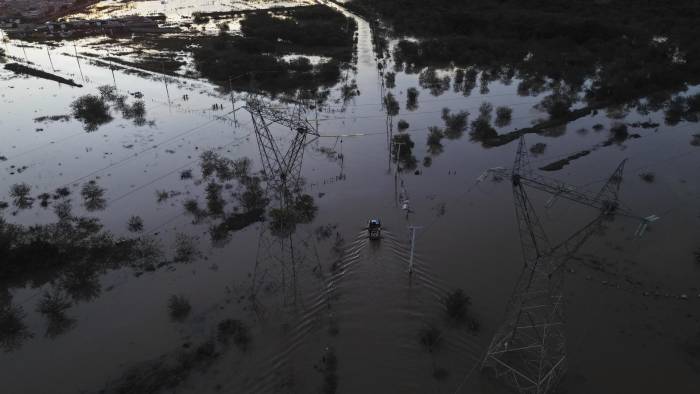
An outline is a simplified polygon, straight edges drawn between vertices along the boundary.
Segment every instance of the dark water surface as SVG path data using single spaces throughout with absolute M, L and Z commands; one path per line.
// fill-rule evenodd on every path
M 313 197 L 318 209 L 313 221 L 282 238 L 271 233 L 267 222 L 257 222 L 231 234 L 227 242 L 211 242 L 209 220 L 194 225 L 192 216 L 184 213 L 183 202 L 194 197 L 204 204 L 206 181 L 200 183 L 199 155 L 209 148 L 230 159 L 251 158 L 254 172 L 260 170 L 260 156 L 249 113 L 239 111 L 234 125 L 229 97 L 204 81 L 170 78 L 140 75 L 81 60 L 79 69 L 71 45 L 52 49 L 52 61 L 59 74 L 85 84 L 79 89 L 0 71 L 1 145 L 0 201 L 11 202 L 10 186 L 23 182 L 32 186 L 32 197 L 68 185 L 74 214 L 96 216 L 113 235 L 128 237 L 127 222 L 132 214 L 143 218 L 145 232 L 159 241 L 168 260 L 177 250 L 176 233 L 190 236 L 201 255 L 191 263 L 175 264 L 136 274 L 132 268 L 117 267 L 99 272 L 99 294 L 87 300 L 76 300 L 65 313 L 76 321 L 70 330 L 54 337 L 45 335 L 47 320 L 35 310 L 43 293 L 59 282 L 34 280 L 25 286 L 4 288 L 9 304 L 23 308 L 27 330 L 33 334 L 14 349 L 0 353 L 0 379 L 5 393 L 94 392 L 119 385 L 121 376 L 132 367 L 175 358 L 180 351 L 216 335 L 218 322 L 231 317 L 250 326 L 252 341 L 245 352 L 234 346 L 219 348 L 220 355 L 205 367 L 195 367 L 173 392 L 304 393 L 323 392 L 330 353 L 337 357 L 337 393 L 499 393 L 505 390 L 475 369 L 502 318 L 508 298 L 523 265 L 509 180 L 475 182 L 486 168 L 511 167 L 517 143 L 487 149 L 465 136 L 442 140 L 443 149 L 426 168 L 428 126 L 442 126 L 441 109 L 468 110 L 474 120 L 483 101 L 513 108 L 512 123 L 497 130 L 501 133 L 525 127 L 546 115 L 532 107 L 546 96 L 518 96 L 517 81 L 489 83 L 488 92 L 465 95 L 450 89 L 438 96 L 419 86 L 417 74 L 397 73 L 395 88 L 387 90 L 379 77 L 368 23 L 358 18 L 357 71 L 350 74 L 361 94 L 343 106 L 336 88 L 330 106 L 318 113 L 320 138 L 306 147 L 303 159 L 304 192 Z M 632 130 L 641 137 L 597 149 L 549 176 L 596 191 L 622 159 L 628 158 L 620 199 L 634 212 L 662 216 L 640 240 L 633 237 L 639 222 L 619 217 L 607 224 L 604 234 L 594 236 L 570 264 L 565 285 L 569 369 L 560 391 L 575 393 L 694 393 L 700 385 L 700 313 L 700 270 L 692 255 L 700 245 L 700 148 L 689 144 L 700 130 L 697 122 L 666 126 L 663 112 L 643 116 L 633 112 L 616 121 L 603 111 L 570 123 L 558 133 L 527 136 L 527 144 L 547 143 L 545 153 L 532 159 L 540 166 L 607 141 L 612 123 L 657 122 L 658 128 Z M 115 84 L 120 94 L 142 92 L 149 123 L 140 126 L 114 112 L 114 120 L 88 133 L 79 121 L 34 122 L 38 116 L 70 114 L 69 103 L 82 94 L 97 94 L 97 86 Z M 419 173 L 398 170 L 391 161 L 382 96 L 391 90 L 402 107 L 392 121 L 395 128 L 399 118 L 408 121 Z M 533 192 L 530 196 L 551 238 L 559 240 L 595 217 L 596 213 L 561 199 L 545 210 L 549 196 Z M 480 323 L 477 331 L 446 320 L 440 299 L 459 287 L 471 298 L 470 314 Z M 56 216 L 36 201 L 31 209 L 6 208 L 1 212 L 7 222 L 25 225 L 52 223 Z M 106 190 L 107 209 L 88 213 L 80 203 L 80 187 L 91 179 Z M 10 55 L 51 71 L 44 46 L 3 43 Z M 187 319 L 174 323 L 168 315 L 168 297 L 183 294 L 193 307 Z M 419 342 L 419 332 L 430 325 L 441 330 L 441 345 L 431 354 Z M 370 242 L 362 229 L 369 217 L 381 217 L 385 229 L 381 242 Z M 413 275 L 409 275 L 410 225 L 418 226 Z M 418 109 L 406 110 L 406 91 L 411 86 L 419 89 Z M 281 144 L 289 140 L 289 130 L 272 127 Z M 194 169 L 194 180 L 181 179 L 181 170 Z M 155 191 L 175 192 L 159 204 Z M 645 182 L 639 174 L 654 172 L 654 183 Z M 401 208 L 403 199 L 409 200 L 410 214 Z M 697 86 L 682 94 L 698 93 Z M 594 132 L 595 123 L 606 127 Z

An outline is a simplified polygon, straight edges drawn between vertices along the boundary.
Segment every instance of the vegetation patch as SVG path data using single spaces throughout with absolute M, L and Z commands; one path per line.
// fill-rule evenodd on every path
M 439 347 L 441 343 L 442 337 L 442 332 L 436 325 L 430 324 L 422 328 L 419 332 L 419 337 L 418 335 L 419 342 L 427 352 L 432 353 L 436 351 Z
M 419 92 L 415 87 L 411 87 L 407 89 L 407 96 L 406 109 L 410 111 L 415 111 L 418 107 L 418 102 Z
M 479 323 L 471 314 L 469 310 L 471 303 L 470 297 L 466 295 L 462 289 L 457 289 L 450 292 L 443 297 L 442 302 L 446 315 L 452 322 L 460 324 L 465 322 L 471 330 L 475 331 L 479 329 Z
M 95 131 L 100 126 L 109 122 L 113 119 L 109 111 L 109 107 L 105 101 L 99 96 L 89 94 L 77 98 L 71 105 L 74 117 L 84 123 L 86 131 Z
M 58 291 L 44 293 L 37 307 L 37 311 L 47 319 L 48 325 L 45 336 L 53 338 L 71 329 L 75 325 L 76 320 L 67 316 L 65 311 L 73 305 L 70 299 L 65 293 Z
M 299 90 L 315 91 L 320 87 L 330 87 L 339 80 L 341 67 L 352 60 L 356 26 L 355 21 L 322 4 L 271 13 L 263 11 L 249 13 L 241 22 L 241 35 L 232 35 L 223 31 L 216 37 L 207 37 L 199 40 L 199 46 L 193 50 L 196 67 L 202 75 L 226 88 L 262 90 L 273 94 L 284 93 L 290 94 Z M 307 56 L 319 56 L 330 59 L 313 64 Z M 283 55 L 302 55 L 285 61 Z
M 10 63 L 6 64 L 4 68 L 17 74 L 21 74 L 58 82 L 67 85 L 75 87 L 82 87 L 82 85 L 76 83 L 71 79 L 67 79 L 54 74 L 16 63 Z
M 399 114 L 400 108 L 399 104 L 394 95 L 390 92 L 385 96 L 384 101 L 384 103 L 386 110 L 388 116 L 395 116 Z
M 239 320 L 233 319 L 227 319 L 220 322 L 217 327 L 217 339 L 222 343 L 226 345 L 231 341 L 242 351 L 246 351 L 252 340 L 251 333 L 249 327 Z
M 442 140 L 444 137 L 444 133 L 442 129 L 436 126 L 431 126 L 429 129 L 429 133 L 427 139 L 427 145 L 429 153 L 436 155 L 442 153 L 443 149 Z
M 417 162 L 417 160 L 413 154 L 412 151 L 415 145 L 410 136 L 410 134 L 402 133 L 392 137 L 393 146 L 392 155 L 395 161 L 397 161 L 401 163 L 405 169 L 415 169 Z
M 55 122 L 66 122 L 70 120 L 72 116 L 68 115 L 54 115 L 52 116 L 44 116 L 38 117 L 34 119 L 34 122 L 38 123 Z
M 26 340 L 32 337 L 32 336 L 23 320 L 26 315 L 21 307 L 8 303 L 4 305 L 0 305 L 0 349 L 6 352 L 14 350 L 21 346 Z
M 155 393 L 167 389 L 172 390 L 188 378 L 194 370 L 203 370 L 219 357 L 215 342 L 210 339 L 191 349 L 181 351 L 167 357 L 145 363 L 131 368 L 118 380 L 112 383 L 101 392 L 108 394 L 147 393 Z
M 589 150 L 584 150 L 569 156 L 563 159 L 558 160 L 552 163 L 546 165 L 540 168 L 540 170 L 547 171 L 556 171 L 560 170 L 564 167 L 569 164 L 573 161 L 582 157 L 589 155 L 592 152 Z
M 640 173 L 639 175 L 642 180 L 647 183 L 653 183 L 655 180 L 655 174 L 652 172 L 647 171 L 647 172 Z
M 626 103 L 642 112 L 672 104 L 667 121 L 671 125 L 680 120 L 692 121 L 682 115 L 685 105 L 695 105 L 672 97 L 674 93 L 700 83 L 700 43 L 696 38 L 696 22 L 700 8 L 695 0 L 678 0 L 670 8 L 665 0 L 650 0 L 641 4 L 635 0 L 621 0 L 598 2 L 594 7 L 586 0 L 570 0 L 565 6 L 553 1 L 528 2 L 512 0 L 476 0 L 465 3 L 446 0 L 352 0 L 346 5 L 354 11 L 388 28 L 388 34 L 398 39 L 394 53 L 396 68 L 418 73 L 435 94 L 440 94 L 445 85 L 432 78 L 423 78 L 427 69 L 458 67 L 455 77 L 455 90 L 468 95 L 479 78 L 482 92 L 488 92 L 488 82 L 519 80 L 518 91 L 523 96 L 536 95 L 548 90 L 556 92 L 540 106 L 553 119 L 568 119 L 574 103 L 583 100 L 588 107 L 608 106 Z M 431 70 L 426 76 L 435 75 Z
M 337 372 L 338 366 L 338 360 L 334 348 L 326 348 L 319 364 L 315 365 L 315 369 L 323 375 L 323 382 L 321 386 L 321 393 L 326 394 L 336 394 L 339 383 Z
M 174 321 L 180 322 L 186 319 L 189 315 L 192 309 L 188 299 L 181 295 L 172 295 L 168 300 L 168 310 L 170 318 Z
M 469 111 L 460 111 L 457 113 L 452 114 L 449 108 L 443 108 L 442 113 L 442 118 L 445 124 L 444 135 L 446 137 L 449 139 L 457 139 L 461 137 L 467 128 L 468 124 Z
M 501 107 L 496 108 L 496 116 L 495 125 L 498 127 L 503 127 L 507 126 L 511 123 L 512 115 L 512 109 L 504 106 L 499 106 Z

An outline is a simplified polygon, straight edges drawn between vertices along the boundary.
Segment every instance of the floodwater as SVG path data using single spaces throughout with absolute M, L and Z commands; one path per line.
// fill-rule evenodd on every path
M 250 158 L 255 172 L 263 168 L 251 116 L 244 109 L 232 114 L 231 98 L 205 81 L 135 72 L 73 56 L 85 42 L 51 49 L 51 62 L 45 47 L 12 41 L 2 44 L 9 56 L 84 84 L 80 89 L 0 70 L 1 145 L 0 201 L 12 202 L 8 192 L 13 184 L 28 183 L 33 196 L 68 185 L 74 214 L 96 216 L 113 235 L 128 237 L 127 220 L 134 214 L 144 219 L 144 233 L 159 240 L 168 259 L 176 252 L 176 234 L 186 234 L 200 253 L 194 261 L 140 272 L 122 266 L 99 272 L 99 289 L 93 297 L 74 301 L 65 313 L 75 320 L 73 327 L 57 336 L 46 335 L 47 321 L 35 310 L 43 293 L 59 283 L 51 280 L 6 289 L 13 305 L 24 309 L 26 329 L 34 335 L 10 351 L 0 353 L 0 379 L 6 393 L 61 393 L 94 392 L 115 387 L 129 369 L 172 357 L 216 334 L 218 322 L 232 317 L 249 325 L 252 341 L 246 350 L 225 346 L 211 363 L 193 369 L 172 392 L 309 393 L 324 389 L 331 352 L 337 359 L 337 393 L 501 393 L 505 388 L 481 374 L 477 366 L 502 319 L 508 299 L 523 266 L 510 182 L 475 181 L 487 168 L 512 166 L 517 142 L 488 149 L 468 137 L 442 140 L 443 152 L 431 155 L 426 144 L 429 126 L 443 126 L 442 109 L 468 110 L 474 120 L 482 102 L 513 108 L 512 123 L 497 130 L 505 132 L 528 126 L 547 115 L 534 108 L 547 93 L 523 97 L 517 93 L 518 79 L 477 88 L 468 96 L 449 88 L 443 93 L 420 87 L 418 75 L 398 72 L 394 89 L 381 82 L 369 24 L 358 17 L 357 69 L 347 77 L 356 81 L 360 95 L 344 103 L 336 86 L 327 105 L 307 114 L 321 136 L 305 147 L 302 160 L 303 192 L 312 196 L 318 209 L 313 220 L 283 238 L 272 233 L 267 222 L 255 223 L 232 233 L 225 242 L 211 240 L 209 218 L 195 224 L 182 205 L 188 198 L 204 202 L 206 182 L 200 182 L 199 155 L 209 148 L 230 159 Z M 582 150 L 597 147 L 591 153 L 548 175 L 589 190 L 599 189 L 621 160 L 628 158 L 620 196 L 625 206 L 643 216 L 655 214 L 661 217 L 641 239 L 634 236 L 638 221 L 619 217 L 607 224 L 605 234 L 593 236 L 569 265 L 565 284 L 568 372 L 560 390 L 572 393 L 693 393 L 700 385 L 697 338 L 700 320 L 700 273 L 694 259 L 700 232 L 700 148 L 690 144 L 700 128 L 697 123 L 664 124 L 664 113 L 624 114 L 624 123 L 654 121 L 659 127 L 633 130 L 639 137 L 603 147 L 613 123 L 610 110 L 573 121 L 557 133 L 527 136 L 527 144 L 546 143 L 546 151 L 532 162 L 541 166 Z M 113 85 L 132 102 L 138 91 L 146 105 L 145 123 L 139 125 L 115 112 L 113 120 L 88 133 L 78 120 L 35 122 L 37 117 L 70 114 L 70 103 L 83 94 L 97 94 L 101 85 Z M 529 195 L 551 239 L 562 240 L 596 216 L 596 212 L 561 199 L 545 210 L 549 197 L 535 191 Z M 400 118 L 408 121 L 418 170 L 397 171 L 388 142 Z M 446 321 L 440 299 L 459 287 L 471 298 L 470 314 L 480 323 L 477 331 Z M 7 222 L 28 225 L 54 222 L 52 208 L 43 209 L 37 201 L 31 209 L 6 208 L 2 213 Z M 81 203 L 80 188 L 91 179 L 105 189 L 106 209 L 89 213 Z M 187 297 L 192 312 L 177 323 L 168 316 L 168 298 L 175 294 Z M 430 353 L 419 343 L 420 330 L 433 325 L 441 331 L 439 347 Z M 363 228 L 370 217 L 381 217 L 385 231 L 379 242 L 368 241 Z M 401 105 L 400 114 L 388 120 L 381 98 L 391 90 Z M 406 91 L 412 86 L 419 90 L 418 109 L 406 110 Z M 273 125 L 272 131 L 283 150 L 290 141 L 290 131 Z M 412 274 L 408 274 L 411 249 L 409 226 L 418 226 Z M 181 179 L 181 170 L 193 169 L 194 179 Z M 171 197 L 158 203 L 156 191 L 167 191 Z M 654 182 L 645 182 L 639 174 L 653 172 Z M 236 107 L 244 106 L 243 94 L 237 94 Z M 431 166 L 422 165 L 425 156 L 432 156 Z M 452 69 L 439 73 L 454 78 Z M 684 95 L 699 92 L 692 86 Z

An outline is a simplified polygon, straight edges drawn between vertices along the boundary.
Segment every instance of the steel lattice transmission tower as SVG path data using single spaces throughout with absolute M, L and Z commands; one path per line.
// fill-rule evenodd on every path
M 281 109 L 264 102 L 256 97 L 250 97 L 247 101 L 246 110 L 250 112 L 260 153 L 263 172 L 268 181 L 268 185 L 280 192 L 297 189 L 299 185 L 304 149 L 311 141 L 319 136 L 317 129 L 309 122 L 306 116 L 306 106 L 302 103 L 296 103 L 292 106 Z M 287 149 L 282 149 L 279 139 L 275 138 L 270 128 L 274 123 L 290 129 L 292 139 Z
M 564 307 L 562 286 L 564 277 L 564 264 L 600 226 L 602 221 L 614 215 L 636 217 L 621 207 L 618 201 L 618 194 L 625 162 L 619 165 L 599 192 L 593 195 L 579 191 L 572 186 L 537 175 L 530 168 L 525 139 L 521 137 L 511 175 L 516 215 L 524 261 L 524 267 L 507 307 L 505 320 L 495 334 L 482 363 L 482 368 L 488 370 L 521 393 L 544 394 L 552 391 L 566 371 L 566 348 Z M 555 198 L 562 198 L 597 209 L 598 215 L 588 224 L 557 245 L 552 245 L 531 203 L 526 191 L 530 188 L 549 193 Z
M 292 206 L 302 192 L 303 182 L 301 172 L 305 147 L 319 136 L 317 129 L 308 121 L 306 112 L 307 106 L 301 102 L 296 102 L 289 105 L 277 106 L 264 102 L 256 96 L 248 97 L 246 109 L 251 115 L 261 160 L 262 168 L 267 187 L 267 196 L 277 200 L 279 210 L 285 212 Z M 265 276 L 272 279 L 281 290 L 284 305 L 291 298 L 295 305 L 297 298 L 297 265 L 304 260 L 306 252 L 295 247 L 293 224 L 290 231 L 274 232 L 269 226 L 263 225 L 260 234 L 255 269 L 251 278 L 251 300 L 257 311 L 262 307 L 257 301 L 257 294 L 263 284 Z M 289 133 L 281 134 L 276 137 L 269 128 L 275 124 L 289 130 Z M 279 268 L 273 270 L 270 265 L 262 263 L 274 263 Z M 285 146 L 287 139 L 289 143 Z

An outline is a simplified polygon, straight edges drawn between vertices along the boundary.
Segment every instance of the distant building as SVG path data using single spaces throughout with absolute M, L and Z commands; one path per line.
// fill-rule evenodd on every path
M 20 17 L 27 20 L 40 19 L 49 16 L 64 8 L 72 6 L 77 0 L 0 0 L 0 18 Z

